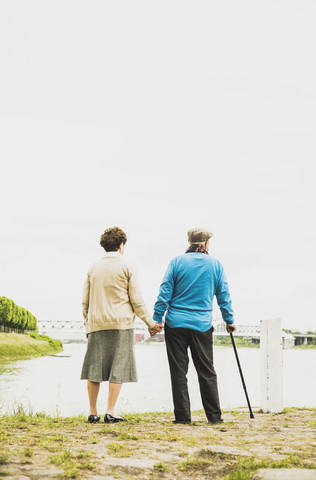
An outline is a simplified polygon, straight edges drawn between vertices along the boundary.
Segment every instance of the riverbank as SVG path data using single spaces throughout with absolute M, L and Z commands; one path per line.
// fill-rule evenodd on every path
M 36 333 L 22 334 L 8 333 L 0 332 L 0 363 L 5 363 L 18 360 L 22 360 L 53 354 L 63 351 L 62 343 L 58 340 L 54 340 L 47 336 L 34 334 Z
M 13 414 L 0 416 L 0 476 L 16 479 L 56 479 L 69 478 L 92 479 L 151 480 L 162 479 L 166 480 L 183 479 L 202 480 L 210 478 L 217 480 L 245 480 L 251 478 L 255 471 L 262 468 L 285 469 L 316 469 L 315 445 L 316 409 L 286 409 L 283 414 L 274 415 L 255 412 L 255 419 L 250 419 L 246 409 L 237 409 L 224 412 L 225 424 L 213 425 L 206 423 L 204 412 L 194 412 L 191 425 L 176 425 L 172 423 L 173 415 L 168 413 L 127 414 L 127 422 L 109 425 L 102 422 L 90 425 L 84 417 L 61 418 L 26 412 L 19 406 Z

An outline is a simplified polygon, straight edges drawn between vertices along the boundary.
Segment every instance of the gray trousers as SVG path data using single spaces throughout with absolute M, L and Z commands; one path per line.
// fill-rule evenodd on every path
M 187 375 L 189 362 L 188 351 L 189 346 L 194 365 L 198 375 L 202 403 L 208 420 L 212 422 L 217 421 L 221 418 L 221 414 L 217 384 L 217 378 L 213 363 L 213 347 L 212 328 L 205 332 L 198 331 L 184 328 L 171 328 L 165 323 L 165 338 L 170 371 L 171 379 L 174 408 L 174 412 L 176 420 L 191 420 L 190 401 L 187 382 Z

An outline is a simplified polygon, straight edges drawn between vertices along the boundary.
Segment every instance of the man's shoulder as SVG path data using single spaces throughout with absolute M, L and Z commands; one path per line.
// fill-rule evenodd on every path
M 208 255 L 207 256 L 210 262 L 214 264 L 215 265 L 221 266 L 222 265 L 220 261 L 216 258 L 212 256 Z

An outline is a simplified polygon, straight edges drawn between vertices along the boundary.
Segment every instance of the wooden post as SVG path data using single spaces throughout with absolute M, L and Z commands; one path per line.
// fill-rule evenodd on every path
M 270 320 L 264 320 L 260 321 L 260 341 L 261 385 L 261 407 L 263 412 L 280 413 L 283 411 L 283 361 L 282 338 L 281 318 Z

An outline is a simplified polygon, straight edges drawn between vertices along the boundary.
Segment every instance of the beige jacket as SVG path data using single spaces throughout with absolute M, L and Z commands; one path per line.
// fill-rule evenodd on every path
M 83 292 L 83 310 L 84 322 L 87 333 L 103 330 L 111 330 L 115 329 L 122 330 L 134 328 L 136 316 L 143 320 L 149 328 L 152 328 L 155 324 L 144 303 L 138 282 L 135 267 L 130 262 L 125 260 L 119 252 L 106 252 L 105 256 L 94 264 L 88 272 Z

